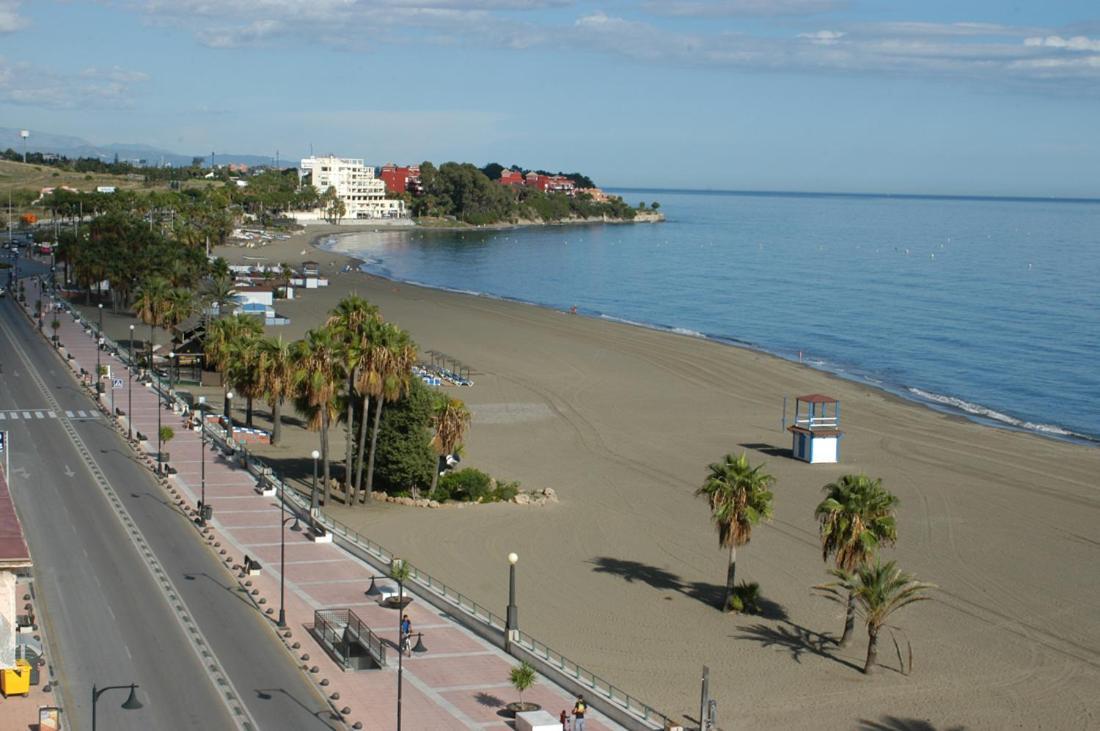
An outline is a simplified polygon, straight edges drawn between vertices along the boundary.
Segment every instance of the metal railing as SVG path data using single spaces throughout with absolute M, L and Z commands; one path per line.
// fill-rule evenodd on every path
M 566 678 L 623 710 L 629 715 L 655 727 L 665 727 L 671 722 L 667 716 L 524 632 L 516 631 L 514 642 Z M 310 498 L 278 478 L 275 472 L 261 459 L 250 453 L 245 446 L 230 439 L 227 431 L 220 426 L 201 419 L 202 427 L 211 439 L 227 452 L 239 453 L 245 468 L 252 475 L 264 480 L 278 489 L 290 510 L 301 517 L 310 516 Z M 410 571 L 407 583 L 440 598 L 467 617 L 499 633 L 506 633 L 505 619 L 431 575 L 407 563 Z M 332 517 L 320 513 L 313 520 L 355 546 L 379 565 L 375 568 L 387 570 L 394 557 L 392 552 Z M 122 358 L 124 350 L 111 340 L 105 339 L 118 357 L 134 365 L 132 358 Z M 156 390 L 163 395 L 163 385 L 153 369 L 148 369 Z M 172 392 L 170 398 L 184 407 L 189 405 Z M 384 660 L 385 647 L 379 643 L 380 657 Z M 64 307 L 72 314 L 74 310 L 61 298 Z M 361 625 L 375 640 L 376 636 L 366 625 Z M 355 616 L 348 610 L 330 610 L 347 612 Z
M 346 642 L 345 637 L 350 637 L 365 647 L 371 656 L 380 667 L 386 666 L 386 646 L 382 639 L 377 635 L 350 609 L 315 610 L 313 633 L 324 643 L 340 656 L 342 664 L 347 667 L 349 658 L 338 649 Z

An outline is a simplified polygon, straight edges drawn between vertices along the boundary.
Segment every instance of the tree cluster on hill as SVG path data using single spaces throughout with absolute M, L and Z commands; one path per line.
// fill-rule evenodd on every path
M 533 188 L 504 186 L 490 179 L 482 169 L 468 163 L 447 162 L 437 167 L 429 161 L 420 165 L 420 177 L 424 192 L 418 196 L 404 195 L 413 215 L 423 217 L 451 217 L 469 224 L 482 225 L 505 222 L 512 223 L 522 220 L 560 221 L 575 218 L 604 217 L 620 220 L 633 219 L 637 211 L 619 199 L 613 198 L 605 202 L 596 202 L 587 194 L 572 196 L 556 193 L 546 193 Z

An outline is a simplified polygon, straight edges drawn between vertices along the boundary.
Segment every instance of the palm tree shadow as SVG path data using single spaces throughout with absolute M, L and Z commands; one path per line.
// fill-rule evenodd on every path
M 828 636 L 812 631 L 788 621 L 775 626 L 757 624 L 741 628 L 741 634 L 735 638 L 753 640 L 765 647 L 775 646 L 787 650 L 794 661 L 800 664 L 803 656 L 809 654 L 828 659 L 858 671 L 863 671 L 860 666 L 847 660 L 830 654 L 825 647 L 834 645 L 834 640 Z
M 482 692 L 478 692 L 475 696 L 476 701 L 481 705 L 493 708 L 498 708 L 504 706 L 505 702 L 498 697 L 490 693 Z
M 861 719 L 858 727 L 859 731 L 937 731 L 937 727 L 930 722 L 922 719 L 904 718 L 886 715 L 881 717 L 880 721 L 873 721 L 865 719 Z M 959 726 L 945 727 L 942 731 L 966 731 L 966 726 Z
M 721 610 L 725 597 L 725 586 L 706 582 L 686 582 L 679 576 L 661 568 L 631 560 L 618 559 L 610 557 L 596 557 L 589 562 L 595 565 L 593 571 L 618 576 L 630 583 L 637 581 L 663 591 L 675 591 L 702 603 Z M 786 620 L 788 615 L 783 606 L 771 600 L 761 597 L 758 601 L 760 610 L 757 614 L 763 618 L 775 620 Z

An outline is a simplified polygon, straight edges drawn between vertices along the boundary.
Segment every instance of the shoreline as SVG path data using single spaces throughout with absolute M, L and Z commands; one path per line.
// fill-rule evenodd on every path
M 938 727 L 1068 726 L 1074 719 L 1100 715 L 1100 702 L 1090 691 L 1100 678 L 1100 578 L 1091 568 L 1100 539 L 1100 499 L 1096 487 L 1100 451 L 1034 434 L 988 427 L 861 384 L 741 347 L 512 302 L 407 285 L 345 267 L 350 257 L 309 246 L 311 237 L 336 231 L 318 231 L 259 249 L 218 249 L 228 259 L 257 254 L 294 263 L 317 260 L 331 284 L 279 305 L 292 324 L 267 330 L 292 340 L 320 322 L 341 297 L 354 291 L 379 307 L 386 319 L 410 331 L 421 348 L 442 351 L 474 368 L 475 387 L 444 389 L 465 400 L 474 416 L 463 463 L 532 490 L 553 487 L 560 502 L 538 508 L 494 503 L 461 510 L 424 510 L 388 503 L 349 508 L 334 500 L 327 513 L 496 612 L 507 605 L 507 554 L 517 552 L 521 629 L 671 717 L 697 713 L 699 664 L 710 666 L 714 698 L 746 728 L 850 729 L 865 719 L 921 719 Z M 826 579 L 813 512 L 824 484 L 854 471 L 880 478 L 899 497 L 898 544 L 883 555 L 938 587 L 932 600 L 901 613 L 901 649 L 911 640 L 917 669 L 903 676 L 888 644 L 880 649 L 881 674 L 869 679 L 858 674 L 866 644 L 861 633 L 848 649 L 833 645 L 843 616 L 809 589 Z M 729 557 L 718 546 L 705 504 L 693 495 L 711 461 L 742 451 L 777 478 L 775 522 L 759 526 L 739 556 L 738 578 L 760 583 L 768 611 L 758 616 L 725 615 L 714 608 Z M 845 436 L 838 465 L 809 465 L 789 458 L 790 434 L 779 429 L 782 398 L 817 391 L 842 400 Z M 308 483 L 308 454 L 318 441 L 292 413 L 281 446 L 255 450 L 280 470 Z M 257 403 L 257 427 L 268 427 L 268 410 Z M 331 435 L 339 453 L 345 435 L 338 426 Z
M 607 313 L 579 309 L 575 314 L 586 318 L 613 322 L 667 334 L 700 339 L 769 356 L 823 373 L 845 381 L 876 389 L 907 403 L 918 405 L 940 414 L 958 418 L 987 427 L 1031 435 L 1077 445 L 1100 448 L 1100 435 L 1082 434 L 1056 423 L 1036 423 L 991 408 L 960 396 L 932 392 L 919 385 L 885 383 L 867 375 L 839 372 L 829 366 L 829 360 L 821 359 L 817 364 L 798 359 L 791 355 L 734 337 L 696 331 L 665 324 L 634 321 Z M 325 240 L 365 233 L 404 231 L 400 229 L 369 229 L 343 233 L 328 233 L 315 236 L 309 243 L 316 250 L 343 257 L 360 273 L 383 281 L 460 295 L 530 306 L 560 313 L 568 312 L 550 304 L 479 291 L 465 290 L 388 276 L 369 269 L 370 263 L 351 254 L 332 250 L 325 246 Z M 454 228 L 413 227 L 403 232 L 434 231 L 453 233 L 475 230 L 507 230 L 527 228 L 527 223 L 498 227 L 494 225 L 480 227 Z M 597 221 L 534 225 L 600 225 Z

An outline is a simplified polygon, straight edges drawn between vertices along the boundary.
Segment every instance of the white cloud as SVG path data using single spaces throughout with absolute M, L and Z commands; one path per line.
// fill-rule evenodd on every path
M 26 62 L 10 62 L 0 57 L 0 101 L 46 108 L 130 107 L 135 91 L 134 86 L 148 79 L 148 74 L 116 67 L 101 69 L 90 67 L 76 73 L 65 73 Z
M 1065 80 L 1077 92 L 1096 94 L 1098 89 L 1076 83 L 1083 79 L 1100 80 L 1090 61 L 1067 63 L 1058 60 L 1063 55 L 1100 53 L 1100 42 L 1091 38 L 1087 26 L 1077 25 L 1071 33 L 1050 28 L 1018 27 L 982 22 L 935 23 L 920 20 L 881 22 L 845 22 L 834 12 L 827 25 L 791 29 L 791 16 L 808 16 L 845 8 L 845 0 L 643 0 L 640 4 L 619 3 L 620 13 L 579 9 L 571 20 L 563 21 L 561 7 L 592 5 L 566 0 L 118 0 L 142 13 L 150 22 L 187 29 L 204 45 L 221 48 L 292 43 L 365 51 L 387 44 L 411 44 L 459 47 L 465 45 L 515 51 L 578 50 L 634 59 L 643 63 L 815 74 L 871 73 L 931 77 L 1014 87 L 1024 84 L 1039 90 L 1061 91 L 1059 79 Z M 669 16 L 709 17 L 708 23 L 687 26 L 665 20 Z M 553 14 L 524 12 L 557 8 Z
M 819 44 L 826 45 L 834 44 L 847 34 L 842 32 L 827 30 L 821 30 L 810 33 L 801 33 L 797 35 L 798 38 L 807 39 Z
M 0 0 L 0 33 L 8 33 L 16 31 L 28 25 L 29 21 L 25 18 L 19 15 L 19 10 L 23 0 Z
M 1067 39 L 1057 35 L 1050 35 L 1045 37 L 1029 37 L 1024 40 L 1024 45 L 1028 47 L 1045 47 L 1075 51 L 1100 52 L 1100 39 L 1091 39 L 1085 36 L 1074 36 Z
M 648 0 L 642 4 L 645 10 L 656 15 L 705 17 L 728 16 L 750 16 L 765 17 L 810 15 L 824 13 L 842 7 L 847 4 L 839 0 Z

